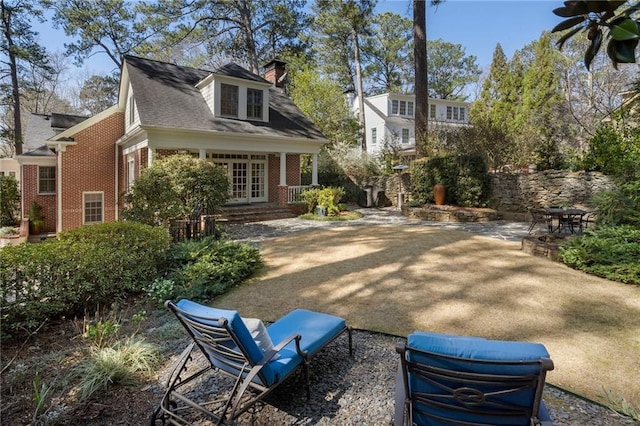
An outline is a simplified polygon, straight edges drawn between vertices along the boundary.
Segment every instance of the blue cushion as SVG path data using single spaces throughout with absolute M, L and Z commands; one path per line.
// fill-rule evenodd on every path
M 300 346 L 302 351 L 307 351 L 310 357 L 320 350 L 346 328 L 345 320 L 341 318 L 327 314 L 301 309 L 295 309 L 266 328 L 275 346 L 288 337 L 295 333 L 301 335 Z M 280 353 L 280 358 L 269 363 L 279 381 L 285 377 L 294 369 L 304 361 L 297 353 L 295 347 L 295 342 L 290 342 Z
M 448 335 L 434 333 L 416 332 L 407 337 L 407 360 L 421 364 L 463 372 L 505 375 L 519 375 L 540 374 L 540 364 L 518 364 L 519 362 L 536 361 L 549 355 L 543 344 L 535 343 L 489 340 L 476 337 Z M 449 416 L 458 420 L 484 422 L 488 424 L 516 424 L 529 425 L 529 416 L 524 416 L 508 418 L 488 415 L 482 416 L 465 414 L 454 409 L 433 408 L 419 403 L 415 403 L 414 421 L 418 424 L 439 424 L 428 417 L 418 414 L 420 410 L 447 417 Z M 531 408 L 535 395 L 535 389 L 527 388 L 500 398 L 505 403 Z M 409 380 L 409 387 L 411 392 L 438 394 L 451 394 L 411 373 Z M 417 349 L 438 354 L 462 358 L 461 360 L 443 359 L 410 350 Z M 453 380 L 443 382 L 448 386 L 454 389 L 465 385 Z M 488 385 L 476 387 L 483 392 L 496 390 Z M 470 362 L 464 360 L 483 360 L 496 362 L 483 364 Z M 460 405 L 453 400 L 441 399 L 453 407 Z M 499 364 L 503 361 L 511 361 L 515 363 L 510 365 Z
M 228 322 L 229 327 L 240 343 L 250 363 L 253 365 L 257 364 L 265 355 L 253 339 L 237 311 L 214 308 L 205 306 L 189 300 L 182 299 L 175 305 L 188 314 L 212 319 L 210 321 L 199 319 L 196 320 L 202 323 L 216 326 L 220 326 L 217 320 L 224 317 Z M 276 378 L 269 365 L 265 365 L 260 373 L 260 381 L 267 386 L 271 385 L 275 382 Z M 216 359 L 213 353 L 209 353 L 208 358 L 215 366 L 237 375 L 237 370 L 231 369 L 228 365 L 219 363 Z

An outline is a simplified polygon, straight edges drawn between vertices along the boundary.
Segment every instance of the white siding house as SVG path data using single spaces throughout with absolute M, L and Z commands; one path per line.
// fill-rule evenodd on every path
M 379 95 L 368 97 L 364 99 L 367 151 L 374 154 L 390 147 L 409 153 L 415 151 L 415 95 L 386 93 Z M 435 99 L 430 98 L 428 102 L 428 118 L 430 124 L 440 124 L 450 126 L 460 126 L 469 124 L 469 103 L 458 101 Z M 355 114 L 359 113 L 357 99 L 352 99 L 350 103 Z

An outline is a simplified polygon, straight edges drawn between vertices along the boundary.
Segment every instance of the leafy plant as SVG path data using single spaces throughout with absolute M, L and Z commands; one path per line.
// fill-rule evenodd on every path
M 598 222 L 601 224 L 612 225 L 625 224 L 637 227 L 640 227 L 640 180 L 637 181 L 619 185 L 616 189 L 599 192 L 593 197 L 598 209 Z
M 144 288 L 146 295 L 153 300 L 162 303 L 166 300 L 171 299 L 174 295 L 174 291 L 175 285 L 174 281 L 169 279 L 163 278 L 156 278 L 153 282 Z
M 340 211 L 340 201 L 345 194 L 344 189 L 337 187 L 329 187 L 321 189 L 317 188 L 312 188 L 302 193 L 302 197 L 308 209 L 308 212 L 311 213 L 315 211 L 316 207 L 321 207 L 330 215 L 337 215 Z
M 98 320 L 94 323 L 86 323 L 82 337 L 90 340 L 95 347 L 101 348 L 109 344 L 113 339 L 117 338 L 119 332 L 121 328 L 120 321 L 113 316 L 104 320 Z
M 33 425 L 38 424 L 38 420 L 45 412 L 45 408 L 49 403 L 51 399 L 51 393 L 54 387 L 47 385 L 45 381 L 41 381 L 39 373 L 36 373 L 35 377 L 32 382 L 34 391 L 34 400 L 36 407 L 33 414 L 32 419 Z
M 12 226 L 17 224 L 19 220 L 20 210 L 20 193 L 17 180 L 12 176 L 0 176 L 0 226 Z
M 191 241 L 175 244 L 170 249 L 167 257 L 168 261 L 167 267 L 168 271 L 166 279 L 174 282 L 174 293 L 178 296 L 201 300 L 222 294 L 230 288 L 240 283 L 252 274 L 261 264 L 261 257 L 259 249 L 247 244 L 216 240 L 212 238 L 205 238 L 198 241 Z

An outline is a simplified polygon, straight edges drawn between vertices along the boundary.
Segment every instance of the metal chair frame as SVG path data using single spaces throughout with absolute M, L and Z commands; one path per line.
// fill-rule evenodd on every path
M 530 213 L 532 217 L 532 221 L 528 229 L 528 234 L 530 234 L 538 223 L 544 223 L 547 227 L 548 232 L 552 233 L 553 229 L 551 217 L 545 209 L 537 208 L 533 208 L 535 209 L 530 209 Z
M 402 411 L 396 410 L 396 425 L 414 425 L 414 410 L 422 415 L 434 419 L 435 424 L 444 424 L 471 426 L 488 426 L 488 424 L 442 417 L 430 412 L 416 408 L 416 402 L 432 408 L 449 410 L 455 413 L 463 413 L 482 416 L 517 417 L 530 417 L 530 425 L 549 426 L 550 422 L 543 422 L 538 418 L 546 376 L 546 372 L 554 368 L 552 360 L 547 358 L 531 361 L 476 360 L 440 354 L 407 347 L 405 342 L 400 342 L 395 349 L 400 355 L 400 368 L 398 381 L 402 380 L 405 396 Z M 539 374 L 516 375 L 476 373 L 449 369 L 408 361 L 406 355 L 408 351 L 432 358 L 441 362 L 450 361 L 454 364 L 465 363 L 470 365 L 523 366 L 527 365 L 539 366 Z M 525 406 L 507 403 L 500 399 L 506 395 L 515 393 L 527 388 L 534 389 L 534 396 L 530 406 Z M 409 375 L 414 375 L 417 379 L 425 381 L 439 389 L 439 393 L 426 393 L 412 392 L 409 388 Z M 482 391 L 483 387 L 496 389 L 492 391 Z M 402 419 L 397 418 L 402 414 Z
M 152 415 L 151 424 L 159 420 L 162 424 L 181 425 L 189 425 L 189 420 L 181 413 L 193 408 L 208 417 L 217 425 L 234 424 L 241 415 L 255 408 L 257 403 L 261 403 L 264 397 L 298 369 L 293 368 L 288 375 L 270 386 L 264 386 L 266 382 L 261 374 L 263 367 L 291 342 L 295 342 L 296 353 L 302 358 L 307 399 L 310 399 L 309 365 L 310 355 L 300 348 L 301 335 L 294 333 L 279 343 L 271 350 L 267 352 L 259 363 L 252 365 L 243 346 L 229 325 L 227 319 L 202 317 L 183 311 L 169 300 L 164 304 L 175 314 L 193 340 L 178 358 L 167 380 L 165 392 L 159 406 Z M 228 395 L 214 398 L 208 401 L 197 402 L 187 397 L 180 389 L 211 371 L 234 380 L 233 386 Z M 194 360 L 193 352 L 197 347 L 210 363 L 206 366 L 194 372 L 188 372 L 188 365 Z M 350 327 L 346 326 L 329 341 L 328 345 L 347 331 L 349 341 L 349 355 L 352 356 L 352 333 Z M 237 371 L 236 375 L 219 367 L 215 364 Z M 211 325 L 217 321 L 219 326 Z M 215 407 L 208 410 L 208 406 Z

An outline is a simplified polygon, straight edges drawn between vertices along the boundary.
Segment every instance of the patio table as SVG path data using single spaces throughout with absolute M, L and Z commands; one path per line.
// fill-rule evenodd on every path
M 546 208 L 547 215 L 548 213 L 551 218 L 552 230 L 553 233 L 561 233 L 567 231 L 573 234 L 581 233 L 582 229 L 582 216 L 588 212 L 586 210 L 573 208 Z M 553 226 L 554 222 L 558 225 Z M 577 225 L 578 230 L 574 229 Z

